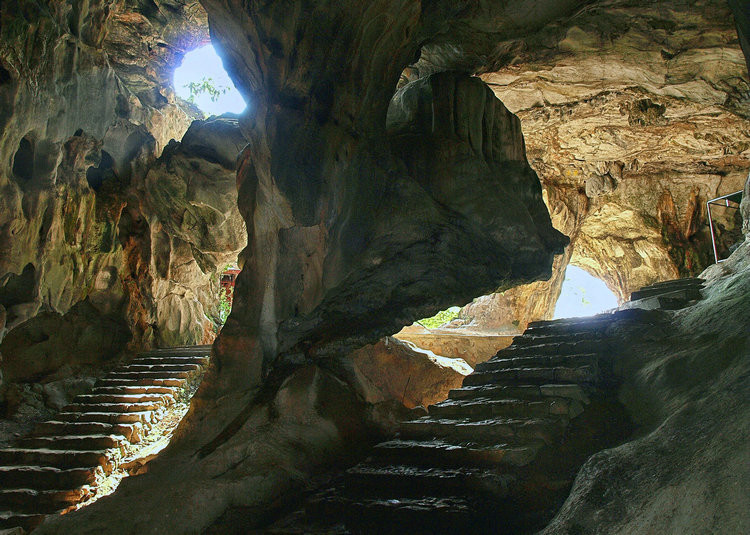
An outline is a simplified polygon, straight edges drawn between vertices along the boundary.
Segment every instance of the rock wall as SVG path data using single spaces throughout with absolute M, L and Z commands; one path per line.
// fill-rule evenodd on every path
M 712 266 L 703 276 L 709 279 L 704 299 L 693 306 L 669 315 L 650 329 L 641 329 L 620 356 L 621 372 L 625 380 L 619 397 L 639 427 L 637 435 L 620 446 L 597 453 L 588 460 L 577 475 L 571 494 L 553 521 L 542 531 L 544 535 L 578 533 L 604 534 L 681 533 L 745 533 L 750 527 L 748 508 L 748 432 L 750 427 L 749 370 L 748 293 L 750 289 L 750 242 L 746 241 L 726 262 Z
M 617 2 L 595 3 L 571 17 L 522 38 L 498 42 L 480 76 L 522 121 L 530 163 L 542 180 L 554 226 L 572 238 L 568 260 L 604 281 L 622 303 L 632 291 L 653 282 L 698 274 L 714 261 L 705 204 L 708 199 L 742 189 L 750 162 L 750 110 L 748 74 L 731 11 L 725 0 L 706 0 L 698 2 Z M 567 262 L 559 262 L 551 280 L 489 297 L 462 310 L 462 318 L 482 324 L 524 327 L 530 320 L 552 317 Z M 731 213 L 716 220 L 719 246 L 724 252 L 741 238 L 737 213 Z
M 235 162 L 245 143 L 235 118 L 197 123 L 186 133 L 195 112 L 177 100 L 171 87 L 171 73 L 186 51 L 208 40 L 206 14 L 198 2 L 69 0 L 59 1 L 4 2 L 0 9 L 3 23 L 0 33 L 0 309 L 0 351 L 6 380 L 32 380 L 53 372 L 62 364 L 98 364 L 128 348 L 212 342 L 217 329 L 218 274 L 245 244 L 244 224 L 236 208 Z M 184 143 L 168 142 L 185 134 Z

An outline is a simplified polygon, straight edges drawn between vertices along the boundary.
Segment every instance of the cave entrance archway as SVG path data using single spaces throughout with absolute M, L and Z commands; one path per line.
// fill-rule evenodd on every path
M 590 316 L 617 307 L 618 303 L 617 297 L 606 285 L 603 281 L 590 274 L 585 270 L 575 265 L 569 264 L 566 269 L 565 277 L 560 294 L 555 306 L 554 319 L 585 316 Z
M 176 94 L 180 97 L 194 104 L 206 115 L 220 115 L 224 113 L 242 113 L 246 108 L 246 103 L 224 68 L 222 60 L 212 45 L 210 44 L 188 52 L 184 57 L 181 65 L 175 69 L 173 81 Z

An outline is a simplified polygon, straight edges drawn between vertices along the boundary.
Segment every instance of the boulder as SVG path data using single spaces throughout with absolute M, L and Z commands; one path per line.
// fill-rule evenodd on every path
M 389 336 L 382 340 L 357 350 L 350 355 L 357 375 L 363 388 L 365 400 L 372 404 L 387 400 L 397 400 L 410 409 L 419 406 L 425 407 L 446 399 L 449 391 L 454 388 L 460 388 L 465 376 L 471 373 L 472 369 L 464 360 L 437 355 L 431 351 L 419 348 L 413 344 Z

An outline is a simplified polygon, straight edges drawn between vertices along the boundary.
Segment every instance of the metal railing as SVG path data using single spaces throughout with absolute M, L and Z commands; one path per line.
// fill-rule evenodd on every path
M 719 259 L 714 226 L 712 218 L 711 209 L 712 205 L 735 209 L 735 210 L 739 210 L 741 200 L 744 192 L 741 190 L 736 192 L 730 193 L 707 201 L 707 215 L 711 234 L 713 250 L 716 262 L 717 263 L 724 261 L 727 258 Z

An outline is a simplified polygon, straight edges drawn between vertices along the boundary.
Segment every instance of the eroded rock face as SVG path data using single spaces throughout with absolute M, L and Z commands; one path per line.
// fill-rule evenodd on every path
M 445 399 L 451 389 L 460 387 L 465 376 L 474 370 L 462 359 L 444 357 L 392 337 L 387 337 L 382 340 L 355 351 L 350 357 L 353 363 L 357 381 L 363 388 L 362 397 L 369 403 L 379 403 L 385 401 L 395 400 L 410 408 L 421 406 L 426 407 Z
M 2 11 L 3 24 L 0 36 L 0 192 L 0 300 L 5 310 L 5 329 L 11 329 L 43 310 L 63 315 L 86 298 L 103 315 L 123 318 L 122 309 L 130 272 L 122 257 L 120 219 L 131 180 L 144 172 L 149 160 L 173 137 L 181 137 L 192 118 L 177 104 L 168 84 L 172 63 L 189 49 L 207 38 L 205 14 L 196 2 L 178 5 L 171 2 L 110 2 L 73 0 L 69 1 L 3 2 Z
M 571 18 L 553 24 L 538 33 L 496 44 L 494 55 L 481 77 L 520 119 L 524 129 L 530 163 L 542 180 L 555 227 L 571 237 L 569 261 L 604 281 L 621 302 L 627 299 L 632 291 L 656 281 L 698 274 L 714 260 L 705 207 L 706 200 L 742 189 L 750 162 L 750 109 L 748 75 L 731 11 L 725 0 L 708 0 L 699 2 L 619 2 L 595 3 Z M 552 317 L 566 263 L 559 263 L 551 280 L 490 298 L 492 310 L 511 307 L 492 318 L 497 325 L 519 324 L 522 329 L 530 320 Z M 732 213 L 714 220 L 720 249 L 726 250 L 741 239 L 738 218 Z M 489 311 L 480 302 L 464 310 L 461 316 L 479 321 Z
M 208 40 L 206 14 L 197 2 L 7 2 L 2 5 L 3 26 L 0 42 L 0 155 L 0 304 L 2 308 L 0 335 L 12 333 L 2 345 L 6 381 L 36 378 L 63 364 L 94 364 L 114 357 L 127 347 L 207 343 L 214 339 L 218 320 L 218 274 L 246 243 L 244 225 L 236 206 L 235 160 L 245 143 L 235 118 L 222 118 L 198 122 L 186 134 L 192 111 L 178 102 L 171 88 L 171 71 L 186 51 Z M 72 333 L 82 333 L 78 345 L 64 341 Z M 173 143 L 157 158 L 170 139 L 184 136 L 184 143 Z

